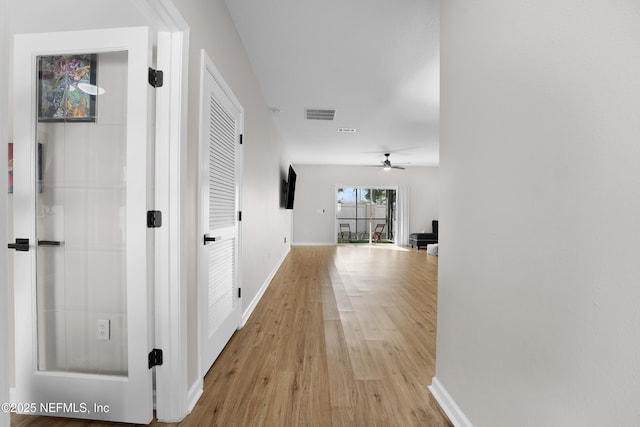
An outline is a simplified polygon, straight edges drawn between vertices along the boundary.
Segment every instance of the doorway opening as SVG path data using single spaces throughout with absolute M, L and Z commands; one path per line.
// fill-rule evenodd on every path
M 337 243 L 348 243 L 353 244 L 364 243 L 373 244 L 396 243 L 397 227 L 397 212 L 396 208 L 397 188 L 393 187 L 381 187 L 368 186 L 364 187 L 337 187 L 336 194 L 336 223 Z

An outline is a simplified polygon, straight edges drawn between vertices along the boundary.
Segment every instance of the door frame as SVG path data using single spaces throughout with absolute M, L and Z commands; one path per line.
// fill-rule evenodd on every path
M 0 176 L 0 225 L 0 250 L 0 313 L 4 313 L 4 317 L 0 319 L 0 403 L 10 401 L 9 385 L 9 349 L 13 347 L 9 343 L 9 321 L 8 282 L 5 278 L 7 277 L 7 252 L 4 248 L 7 243 L 7 214 L 7 174 L 3 172 Z M 0 48 L 0 63 L 9 64 L 9 35 L 8 0 L 0 0 Z M 8 94 L 9 76 L 0 78 L 0 141 L 8 141 Z M 9 412 L 0 411 L 0 427 L 9 427 L 10 423 Z M 4 144 L 0 144 L 0 164 L 7 165 L 7 151 Z
M 171 0 L 135 0 L 131 2 L 151 20 L 150 24 L 157 32 L 157 69 L 164 72 L 164 85 L 156 90 L 156 108 L 155 209 L 163 213 L 162 227 L 155 229 L 155 347 L 163 351 L 163 365 L 155 367 L 155 404 L 157 420 L 164 422 L 179 422 L 192 410 L 202 393 L 202 379 L 198 378 L 191 386 L 188 381 L 189 352 L 187 306 L 186 218 L 185 203 L 187 193 L 186 180 L 188 105 L 189 26 Z

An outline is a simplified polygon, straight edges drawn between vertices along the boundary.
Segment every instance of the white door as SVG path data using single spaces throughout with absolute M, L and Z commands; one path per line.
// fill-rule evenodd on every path
M 203 51 L 202 60 L 201 92 L 200 213 L 199 272 L 198 287 L 201 360 L 201 374 L 204 376 L 240 324 L 241 310 L 239 287 L 239 224 L 241 139 L 243 120 L 243 110 Z
M 153 188 L 148 166 L 152 150 L 148 119 L 152 106 L 148 74 L 151 52 L 148 28 L 119 28 L 108 30 L 17 35 L 15 39 L 14 100 L 14 188 L 16 355 L 16 402 L 21 402 L 22 412 L 65 417 L 144 423 L 153 420 L 152 375 L 149 368 L 152 253 L 152 231 L 146 228 L 146 213 Z

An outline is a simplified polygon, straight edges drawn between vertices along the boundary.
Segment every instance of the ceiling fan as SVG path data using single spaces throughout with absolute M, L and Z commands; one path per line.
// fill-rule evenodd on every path
M 389 159 L 390 153 L 386 153 L 384 154 L 386 158 L 384 161 L 381 162 L 381 163 L 384 170 L 397 169 L 399 169 L 404 170 L 405 168 L 400 166 L 396 166 L 392 165 Z

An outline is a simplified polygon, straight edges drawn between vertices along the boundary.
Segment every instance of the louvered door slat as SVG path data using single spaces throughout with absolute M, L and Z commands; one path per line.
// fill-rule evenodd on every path
M 213 96 L 210 101 L 209 150 L 209 194 L 210 218 L 209 223 L 212 228 L 222 228 L 235 225 L 236 216 L 236 179 L 235 175 L 236 123 L 232 116 L 224 110 Z
M 234 296 L 234 283 L 235 261 L 234 257 L 235 249 L 234 240 L 229 240 L 214 243 L 209 251 L 209 274 L 208 323 L 208 333 L 210 338 L 214 334 L 219 326 L 224 320 L 228 316 L 232 313 L 236 302 Z

